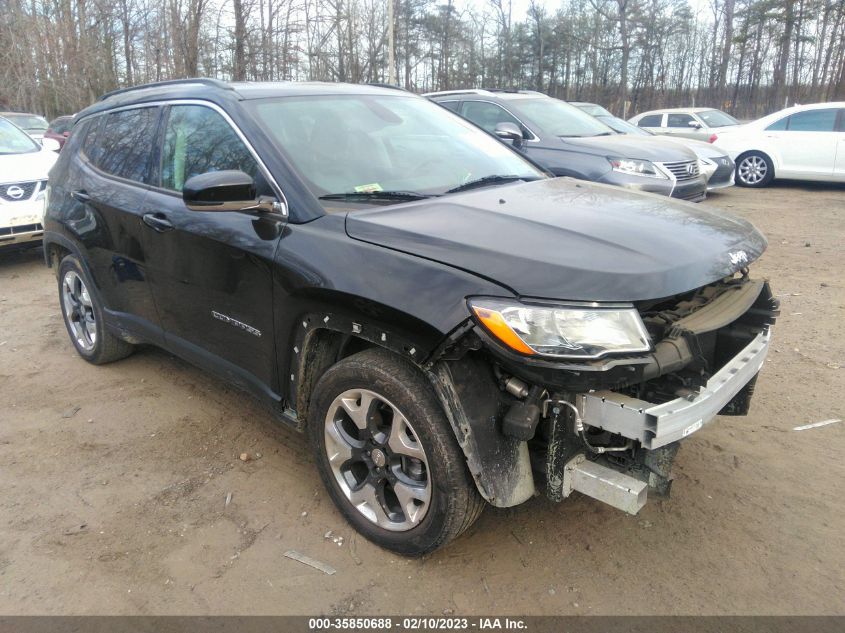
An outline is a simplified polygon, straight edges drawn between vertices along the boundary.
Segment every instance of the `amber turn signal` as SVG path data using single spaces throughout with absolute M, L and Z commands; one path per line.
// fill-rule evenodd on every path
M 526 355 L 535 355 L 534 351 L 520 339 L 518 335 L 509 327 L 500 313 L 496 311 L 476 306 L 473 306 L 474 313 L 491 334 L 492 334 L 509 348 Z

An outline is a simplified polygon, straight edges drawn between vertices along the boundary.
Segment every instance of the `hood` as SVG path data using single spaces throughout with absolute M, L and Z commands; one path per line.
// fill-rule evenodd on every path
M 0 184 L 7 183 L 41 180 L 46 180 L 50 169 L 57 160 L 58 153 L 47 150 L 39 151 L 21 154 L 0 154 Z
M 560 139 L 564 147 L 575 147 L 579 151 L 602 156 L 646 160 L 654 162 L 669 162 L 695 160 L 696 156 L 693 152 L 680 145 L 666 144 L 660 138 L 637 137 L 621 134 L 616 134 L 609 136 L 602 136 L 579 138 L 572 138 L 564 137 Z
M 631 301 L 666 297 L 694 289 L 731 274 L 757 258 L 766 247 L 766 239 L 747 221 L 661 196 L 631 192 L 619 188 L 565 178 L 557 178 L 468 192 L 390 207 L 349 213 L 345 222 L 349 237 L 460 268 L 497 283 L 522 296 L 562 300 Z
M 670 137 L 666 136 L 665 140 L 671 143 L 684 146 L 691 150 L 700 158 L 719 158 L 727 156 L 726 152 L 722 151 L 711 143 L 680 137 Z

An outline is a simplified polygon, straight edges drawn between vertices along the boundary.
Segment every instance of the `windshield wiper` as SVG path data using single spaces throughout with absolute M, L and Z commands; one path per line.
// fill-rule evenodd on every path
M 446 193 L 455 193 L 485 186 L 497 184 L 503 184 L 518 181 L 531 181 L 538 178 L 514 175 L 491 175 L 470 181 L 446 191 Z
M 419 200 L 431 197 L 431 195 L 410 191 L 367 191 L 365 192 L 354 192 L 332 193 L 319 196 L 319 200 L 348 200 L 352 201 L 365 200 L 403 200 L 408 201 L 415 200 Z

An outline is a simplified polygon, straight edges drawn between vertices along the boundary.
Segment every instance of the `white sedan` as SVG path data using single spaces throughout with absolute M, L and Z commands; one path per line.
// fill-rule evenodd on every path
M 807 180 L 845 182 L 845 101 L 797 106 L 785 109 L 750 123 L 719 133 L 714 143 L 727 152 L 736 163 L 736 184 L 747 187 L 764 187 L 777 178 Z
M 43 231 L 42 225 L 48 177 L 48 172 L 57 159 L 58 143 L 52 139 L 43 139 L 43 146 L 19 128 L 0 116 L 0 248 L 19 244 L 41 242 Z

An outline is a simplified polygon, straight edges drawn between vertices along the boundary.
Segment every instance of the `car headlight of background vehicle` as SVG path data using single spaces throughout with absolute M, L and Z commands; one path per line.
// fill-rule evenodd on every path
M 472 311 L 485 328 L 497 339 L 511 349 L 527 355 L 580 358 L 596 358 L 609 353 L 629 353 L 650 351 L 651 347 L 649 336 L 637 311 L 632 307 L 606 307 L 601 304 L 547 306 L 523 304 L 518 302 L 500 299 L 476 298 L 469 302 Z
M 621 158 L 608 158 L 613 170 L 614 171 L 630 175 L 667 179 L 669 177 L 658 169 L 652 162 L 645 160 Z

